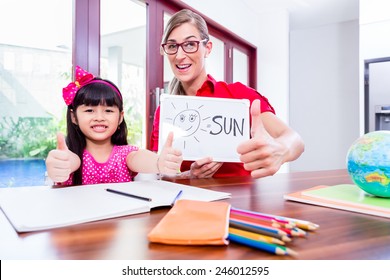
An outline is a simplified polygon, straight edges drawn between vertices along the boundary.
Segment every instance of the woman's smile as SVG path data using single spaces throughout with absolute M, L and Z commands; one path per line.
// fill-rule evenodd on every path
M 185 70 L 189 68 L 190 66 L 191 68 L 191 64 L 177 64 L 176 67 L 180 70 Z

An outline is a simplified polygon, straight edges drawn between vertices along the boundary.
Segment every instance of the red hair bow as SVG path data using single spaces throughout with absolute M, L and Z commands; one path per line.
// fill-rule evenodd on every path
M 77 92 L 82 86 L 87 84 L 92 80 L 94 79 L 94 75 L 86 71 L 80 67 L 76 65 L 75 72 L 75 82 L 71 82 L 67 87 L 63 88 L 63 98 L 66 104 L 66 105 L 70 105 L 73 101 L 75 97 Z

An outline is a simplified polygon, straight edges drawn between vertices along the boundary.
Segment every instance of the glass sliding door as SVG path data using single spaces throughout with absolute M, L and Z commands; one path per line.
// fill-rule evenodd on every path
M 100 75 L 114 82 L 120 89 L 124 97 L 125 119 L 128 126 L 128 139 L 129 143 L 140 146 L 146 147 L 146 138 L 144 134 L 146 127 L 145 107 L 146 79 L 146 5 L 140 1 L 134 0 L 101 0 L 100 45 Z
M 65 127 L 64 102 L 62 98 L 62 88 L 66 86 L 71 75 L 72 63 L 72 0 L 21 0 L 17 1 L 9 0 L 2 0 L 0 11 L 0 154 L 0 187 L 11 187 L 25 185 L 44 185 L 45 171 L 44 159 L 49 151 L 56 147 L 56 131 L 64 131 Z
M 225 79 L 225 45 L 223 41 L 211 35 L 210 36 L 210 40 L 213 44 L 212 50 L 206 61 L 206 69 L 208 74 L 211 74 L 212 77 L 218 81 L 224 81 Z
M 236 48 L 233 48 L 233 82 L 240 82 L 246 85 L 248 85 L 249 80 L 248 71 L 249 70 L 248 63 L 248 57 L 247 55 Z
M 18 133 L 21 138 L 27 131 L 15 131 L 15 126 L 10 128 L 10 134 L 6 137 L 7 124 L 11 121 L 15 125 L 28 119 L 32 122 L 42 119 L 61 119 L 63 110 L 65 106 L 62 97 L 62 89 L 65 85 L 71 72 L 72 60 L 72 0 L 42 0 L 32 1 L 26 0 L 16 1 L 8 0 L 2 2 L 2 6 L 6 6 L 6 9 L 0 9 L 0 62 L 0 118 L 1 136 L 0 141 L 2 145 L 0 151 L 0 157 L 4 156 L 21 157 L 29 156 L 29 151 L 21 151 L 23 144 L 11 150 L 12 143 L 6 143 L 7 139 L 16 142 L 19 136 L 12 133 Z M 23 138 L 19 141 L 29 140 L 34 138 Z M 40 9 L 36 7 L 45 7 L 45 9 Z M 6 149 L 4 145 L 8 146 L 10 150 Z

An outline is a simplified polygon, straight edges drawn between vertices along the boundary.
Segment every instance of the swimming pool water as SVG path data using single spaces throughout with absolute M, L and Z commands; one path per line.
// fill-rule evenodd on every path
M 30 186 L 34 186 L 45 185 L 45 171 L 46 173 L 45 161 L 42 159 L 0 159 L 0 187 L 13 187 Z

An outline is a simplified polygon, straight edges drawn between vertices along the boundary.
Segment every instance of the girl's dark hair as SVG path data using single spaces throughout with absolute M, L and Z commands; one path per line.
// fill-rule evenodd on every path
M 74 171 L 72 185 L 82 185 L 82 176 L 83 154 L 86 147 L 86 141 L 85 136 L 81 131 L 78 125 L 74 124 L 72 121 L 72 113 L 74 113 L 77 119 L 76 110 L 80 105 L 93 106 L 103 105 L 112 106 L 117 106 L 122 113 L 123 109 L 123 103 L 122 96 L 119 96 L 120 91 L 112 82 L 98 78 L 94 78 L 94 80 L 102 80 L 109 83 L 118 90 L 118 94 L 113 88 L 103 83 L 93 82 L 81 87 L 77 92 L 72 104 L 69 105 L 67 111 L 67 133 L 66 142 L 69 149 L 71 151 L 78 155 L 81 160 L 80 168 Z M 127 145 L 127 126 L 125 120 L 123 120 L 114 134 L 111 138 L 112 145 Z

